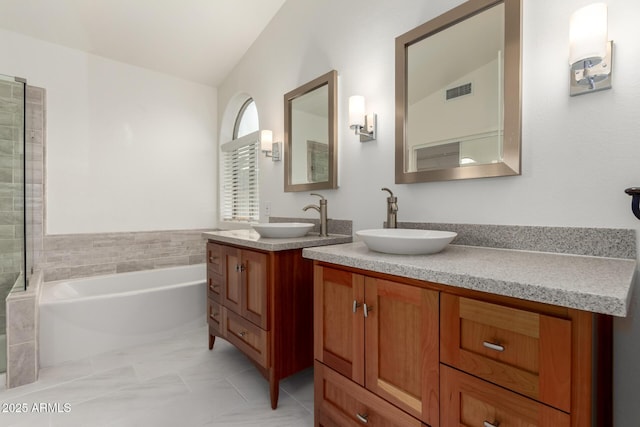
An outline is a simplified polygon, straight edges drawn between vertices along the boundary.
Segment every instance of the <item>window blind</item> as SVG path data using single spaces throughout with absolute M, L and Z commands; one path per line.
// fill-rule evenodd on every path
M 258 165 L 258 148 L 259 132 L 255 132 L 226 143 L 221 146 L 223 156 L 222 217 L 223 221 L 232 221 L 251 222 L 259 220 Z

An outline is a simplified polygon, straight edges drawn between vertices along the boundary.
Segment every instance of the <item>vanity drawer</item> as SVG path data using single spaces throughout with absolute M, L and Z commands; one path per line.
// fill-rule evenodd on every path
M 262 329 L 251 322 L 246 320 L 230 310 L 223 308 L 223 321 L 225 338 L 235 345 L 249 357 L 263 367 L 267 368 L 269 366 L 268 343 L 269 332 Z
M 208 242 L 206 246 L 206 254 L 207 268 L 216 274 L 222 274 L 222 246 L 216 243 Z
M 571 321 L 537 313 L 443 293 L 441 297 L 441 337 L 440 358 L 441 362 L 567 412 L 571 410 Z
M 210 328 L 212 329 L 220 336 L 224 329 L 222 324 L 223 320 L 222 306 L 219 303 L 209 298 L 207 300 L 207 322 Z
M 318 361 L 315 361 L 314 372 L 314 393 L 316 413 L 316 425 L 326 427 L 362 426 L 409 427 L 421 427 L 426 425 L 362 387 L 355 383 Z
M 570 416 L 563 412 L 517 394 L 446 366 L 442 365 L 440 370 L 442 403 L 441 412 L 441 427 L 478 426 L 511 426 L 570 427 Z
M 217 274 L 210 269 L 208 269 L 207 274 L 207 296 L 217 302 L 221 303 L 221 294 L 223 287 L 223 279 L 221 275 Z

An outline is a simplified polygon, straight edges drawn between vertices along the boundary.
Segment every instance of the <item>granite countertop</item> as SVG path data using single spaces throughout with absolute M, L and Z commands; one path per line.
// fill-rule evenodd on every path
M 628 314 L 630 296 L 636 270 L 636 260 L 565 254 L 456 245 L 450 245 L 442 252 L 430 255 L 393 255 L 370 251 L 362 241 L 342 245 L 303 249 L 303 257 L 335 264 L 463 288 L 599 313 L 623 317 Z
M 203 237 L 216 242 L 232 244 L 250 248 L 271 251 L 279 251 L 312 247 L 347 243 L 352 241 L 352 236 L 348 235 L 330 234 L 326 237 L 322 237 L 315 233 L 309 233 L 305 236 L 296 238 L 263 238 L 255 231 L 251 229 L 243 229 L 239 230 L 230 230 L 207 232 L 203 233 Z

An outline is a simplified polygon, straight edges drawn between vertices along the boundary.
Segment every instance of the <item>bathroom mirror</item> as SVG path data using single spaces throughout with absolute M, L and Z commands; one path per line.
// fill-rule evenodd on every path
M 395 157 L 396 183 L 408 183 L 516 175 L 520 174 L 521 146 L 521 0 L 471 0 L 396 38 L 396 138 Z
M 285 119 L 284 153 L 285 171 L 285 179 L 284 192 L 290 192 L 337 188 L 337 109 L 336 105 L 337 91 L 337 72 L 333 70 L 289 92 L 284 95 Z

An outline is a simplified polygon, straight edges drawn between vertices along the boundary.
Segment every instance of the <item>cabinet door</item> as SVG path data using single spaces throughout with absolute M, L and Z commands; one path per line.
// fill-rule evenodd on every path
M 223 305 L 229 309 L 240 315 L 242 311 L 241 306 L 241 276 L 240 272 L 241 266 L 240 250 L 236 248 L 226 246 L 222 246 L 222 253 L 223 261 L 222 265 L 223 275 Z
M 364 320 L 362 303 L 364 299 L 364 276 L 359 275 L 344 271 L 325 267 L 314 266 L 314 350 L 315 358 L 350 379 L 364 386 Z
M 431 425 L 438 425 L 439 411 L 438 391 L 439 387 L 439 299 L 438 292 L 381 279 L 365 277 L 365 354 L 366 388 L 414 416 Z
M 268 279 L 269 275 L 268 266 L 268 257 L 265 253 L 243 250 L 241 252 L 241 283 L 242 289 L 241 294 L 241 315 L 263 329 L 268 329 Z
M 443 403 L 441 427 L 485 426 L 542 427 L 570 427 L 570 416 L 565 413 L 472 376 L 442 365 L 441 374 Z

